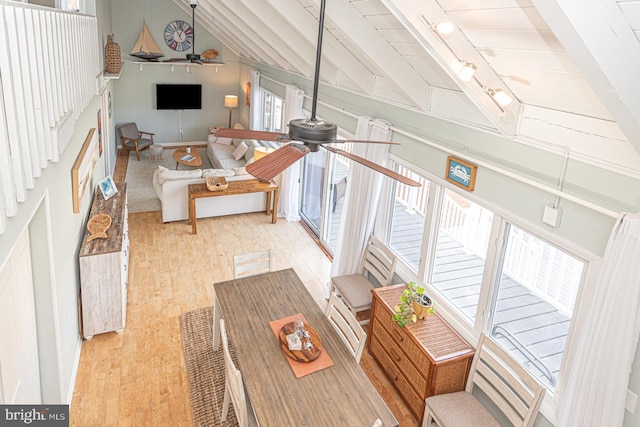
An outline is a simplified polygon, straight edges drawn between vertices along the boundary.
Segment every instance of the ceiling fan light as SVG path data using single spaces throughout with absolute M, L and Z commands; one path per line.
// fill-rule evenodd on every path
M 442 21 L 437 24 L 436 24 L 435 28 L 438 33 L 444 36 L 448 36 L 449 35 L 454 31 L 455 27 L 455 26 L 452 22 L 448 21 Z
M 504 107 L 508 105 L 513 101 L 511 97 L 506 93 L 500 89 L 494 89 L 496 90 L 491 90 L 490 93 L 493 98 L 500 106 Z
M 464 61 L 461 70 L 459 71 L 458 76 L 461 80 L 466 82 L 471 81 L 476 71 L 477 67 L 474 64 Z
M 197 6 L 198 2 L 198 0 L 190 0 L 190 4 L 193 8 L 193 6 Z

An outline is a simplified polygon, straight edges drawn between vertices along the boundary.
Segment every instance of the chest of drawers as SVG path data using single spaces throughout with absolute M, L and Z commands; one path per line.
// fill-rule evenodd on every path
M 392 320 L 393 307 L 399 303 L 405 284 L 374 289 L 368 343 L 369 352 L 373 355 L 405 401 L 416 418 L 421 421 L 424 413 L 425 399 L 430 396 L 464 390 L 475 350 L 463 339 L 437 314 L 429 315 L 427 319 L 401 328 Z
M 125 328 L 128 275 L 129 241 L 128 232 L 128 218 L 126 184 L 118 184 L 118 192 L 108 200 L 104 200 L 100 191 L 96 190 L 94 201 L 88 218 L 104 213 L 111 217 L 112 222 L 106 233 L 108 237 L 89 241 L 90 231 L 85 231 L 79 254 L 79 261 L 81 289 L 82 332 L 85 339 L 91 339 L 94 335 L 111 331 L 121 332 Z

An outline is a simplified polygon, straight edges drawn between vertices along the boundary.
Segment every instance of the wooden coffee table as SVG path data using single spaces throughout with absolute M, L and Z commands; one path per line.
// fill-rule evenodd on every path
M 219 191 L 209 191 L 205 183 L 188 185 L 188 201 L 189 223 L 192 227 L 192 234 L 197 234 L 197 230 L 196 221 L 197 217 L 196 210 L 196 199 L 202 198 L 231 195 L 261 192 L 267 193 L 265 211 L 266 215 L 272 214 L 271 222 L 275 224 L 277 220 L 277 216 L 279 193 L 279 186 L 273 182 L 265 182 L 255 179 L 248 180 L 229 181 L 227 189 Z
M 180 164 L 196 168 L 202 166 L 202 159 L 198 152 L 196 148 L 191 148 L 190 153 L 187 153 L 185 148 L 177 148 L 173 154 L 173 156 L 176 161 L 176 171 Z M 182 160 L 182 157 L 189 154 L 195 158 L 189 161 Z

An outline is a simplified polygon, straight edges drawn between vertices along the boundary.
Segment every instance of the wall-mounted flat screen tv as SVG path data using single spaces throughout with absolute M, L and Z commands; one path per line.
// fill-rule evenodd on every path
M 202 85 L 198 84 L 156 84 L 156 105 L 158 110 L 177 110 L 202 109 Z

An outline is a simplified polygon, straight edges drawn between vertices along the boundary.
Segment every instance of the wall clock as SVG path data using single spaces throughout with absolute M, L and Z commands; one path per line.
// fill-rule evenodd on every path
M 167 25 L 164 31 L 164 39 L 167 45 L 173 50 L 182 52 L 188 50 L 193 45 L 194 39 L 194 32 L 191 25 L 181 20 L 174 20 Z

